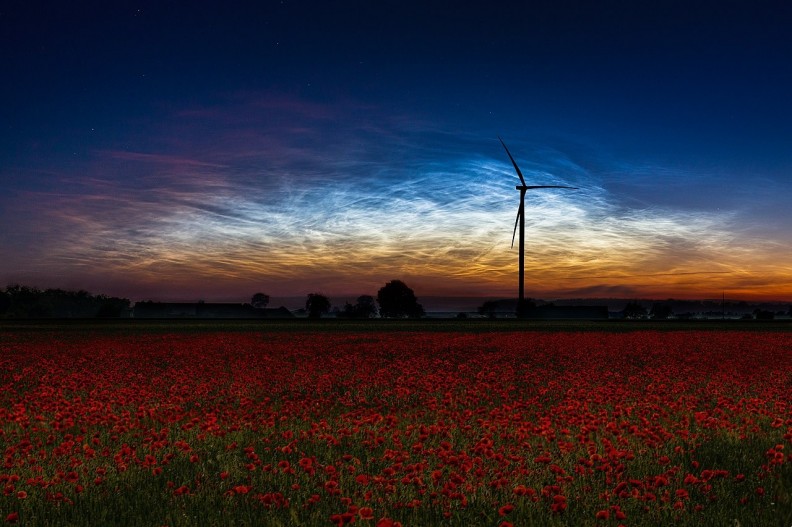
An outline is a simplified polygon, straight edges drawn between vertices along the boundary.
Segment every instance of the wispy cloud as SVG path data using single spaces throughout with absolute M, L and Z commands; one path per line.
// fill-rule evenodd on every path
M 238 293 L 243 296 L 262 288 L 273 294 L 300 294 L 320 288 L 330 293 L 374 292 L 388 278 L 406 278 L 422 293 L 511 295 L 515 289 L 517 249 L 509 248 L 519 195 L 514 188 L 517 179 L 498 142 L 439 130 L 405 127 L 367 107 L 366 113 L 343 119 L 339 110 L 282 98 L 243 98 L 228 106 L 183 111 L 172 126 L 159 130 L 149 145 L 163 150 L 102 150 L 78 171 L 63 172 L 54 191 L 27 190 L 6 206 L 4 214 L 20 214 L 14 243 L 25 257 L 0 273 L 6 280 L 35 281 L 37 277 L 72 277 L 104 288 L 121 283 L 150 296 L 160 288 L 160 297 L 184 297 L 193 291 Z M 543 297 L 565 295 L 695 295 L 727 289 L 748 294 L 792 293 L 792 266 L 779 266 L 780 240 L 761 238 L 736 210 L 726 212 L 704 206 L 694 207 L 652 198 L 652 190 L 670 182 L 684 189 L 685 173 L 656 167 L 652 181 L 644 168 L 631 180 L 625 166 L 592 169 L 557 149 L 535 148 L 517 143 L 511 146 L 528 180 L 542 184 L 573 184 L 581 190 L 529 192 L 526 203 L 526 287 L 531 295 Z

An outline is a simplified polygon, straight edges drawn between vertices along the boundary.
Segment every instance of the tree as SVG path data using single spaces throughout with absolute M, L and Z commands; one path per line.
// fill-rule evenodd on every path
M 128 317 L 131 310 L 131 300 L 113 297 L 109 297 L 104 295 L 98 295 L 96 298 L 97 302 L 101 302 L 97 311 L 96 316 L 98 318 L 119 318 L 124 316 Z
M 322 314 L 326 314 L 330 311 L 331 305 L 329 298 L 319 293 L 312 293 L 308 295 L 306 302 L 306 310 L 309 314 L 309 318 L 320 318 Z
M 526 298 L 521 301 L 517 299 L 516 311 L 515 313 L 518 319 L 526 318 L 530 317 L 532 312 L 537 308 L 536 302 L 531 298 Z M 546 306 L 553 306 L 553 303 L 543 304 Z
M 268 304 L 270 299 L 269 295 L 260 292 L 253 294 L 251 301 L 251 305 L 255 308 L 260 309 L 264 309 Z
M 362 295 L 357 298 L 357 302 L 353 305 L 347 302 L 343 310 L 338 315 L 344 318 L 359 319 L 367 319 L 376 317 L 378 312 L 374 297 L 367 295 Z
M 669 318 L 673 313 L 672 307 L 668 304 L 664 303 L 654 303 L 651 309 L 650 314 L 652 319 L 659 320 L 664 320 Z
M 633 301 L 632 302 L 628 302 L 623 311 L 624 318 L 629 319 L 641 319 L 646 317 L 647 313 L 646 308 L 637 302 Z
M 499 306 L 498 302 L 494 300 L 485 301 L 485 302 L 477 308 L 478 314 L 487 316 L 492 319 L 496 318 L 496 313 Z
M 774 320 L 775 315 L 772 311 L 760 309 L 761 308 L 756 308 L 753 313 L 756 320 Z
M 91 318 L 95 317 L 112 318 L 129 316 L 131 303 L 128 299 L 124 299 L 102 295 L 92 295 L 85 290 L 73 291 L 52 288 L 43 290 L 34 287 L 11 285 L 6 288 L 5 292 L 0 291 L 0 312 L 11 318 L 47 318 L 51 317 L 66 318 Z
M 3 291 L 0 291 L 0 315 L 4 314 L 10 309 L 11 305 L 11 298 L 8 294 Z
M 43 292 L 36 287 L 22 286 L 17 284 L 7 286 L 6 293 L 10 301 L 10 306 L 8 309 L 8 315 L 12 318 L 21 318 L 36 317 L 32 313 L 38 312 L 38 303 Z
M 377 297 L 377 301 L 380 307 L 380 313 L 383 318 L 419 318 L 425 314 L 423 307 L 418 302 L 413 290 L 400 280 L 394 280 L 389 282 L 378 291 Z
M 376 301 L 374 297 L 370 295 L 362 295 L 357 298 L 357 302 L 355 306 L 355 311 L 359 318 L 373 318 L 378 315 L 378 311 Z

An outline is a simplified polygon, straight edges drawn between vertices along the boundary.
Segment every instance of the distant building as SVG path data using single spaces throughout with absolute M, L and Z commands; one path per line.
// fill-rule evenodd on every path
M 529 309 L 526 313 L 526 318 L 547 320 L 554 319 L 573 319 L 596 320 L 605 320 L 609 318 L 609 314 L 607 306 L 587 306 L 583 305 L 567 306 L 543 305 Z
M 255 308 L 249 304 L 217 303 L 206 303 L 202 302 L 192 303 L 147 302 L 135 302 L 133 313 L 133 318 L 157 318 L 220 319 L 238 319 L 293 318 L 292 313 L 284 307 L 276 308 Z

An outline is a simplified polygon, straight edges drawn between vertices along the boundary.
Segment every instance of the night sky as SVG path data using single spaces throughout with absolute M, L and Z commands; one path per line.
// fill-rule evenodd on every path
M 792 35 L 792 2 L 677 1 L 587 1 L 465 2 L 355 1 L 163 2 L 3 2 L 0 6 L 0 283 L 87 290 L 134 299 L 247 301 L 256 290 L 275 296 L 374 294 L 389 279 L 403 279 L 419 295 L 516 297 L 518 248 L 510 248 L 520 183 L 497 137 L 503 137 L 530 185 L 571 185 L 579 191 L 529 191 L 526 200 L 526 296 L 549 299 L 571 297 L 792 299 Z

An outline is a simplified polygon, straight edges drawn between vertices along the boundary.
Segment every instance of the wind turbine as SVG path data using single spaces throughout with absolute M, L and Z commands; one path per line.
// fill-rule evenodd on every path
M 520 229 L 519 248 L 519 296 L 517 308 L 517 314 L 518 318 L 524 315 L 524 263 L 525 229 L 524 202 L 526 191 L 533 189 L 542 189 L 557 188 L 578 190 L 576 187 L 553 185 L 535 185 L 527 186 L 520 169 L 502 139 L 498 137 L 512 163 L 522 184 L 515 188 L 520 191 L 520 202 L 515 223 L 511 248 L 513 248 L 518 224 Z

